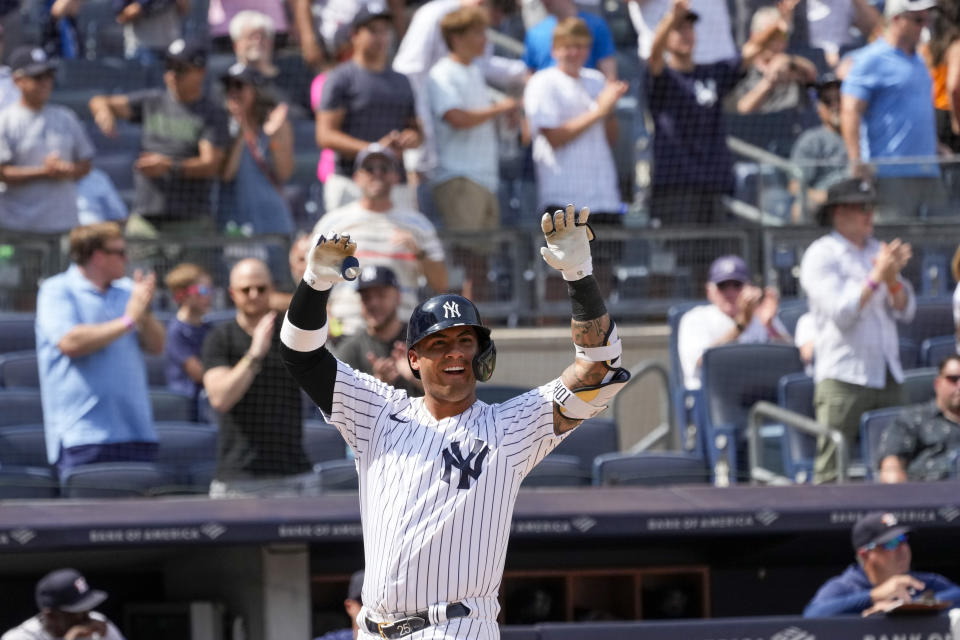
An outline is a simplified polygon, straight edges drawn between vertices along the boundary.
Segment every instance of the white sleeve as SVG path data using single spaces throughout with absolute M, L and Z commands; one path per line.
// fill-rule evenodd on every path
M 958 282 L 953 295 L 953 315 L 955 327 L 960 327 L 960 282 Z
M 331 424 L 335 426 L 359 458 L 364 456 L 373 437 L 378 418 L 384 408 L 389 404 L 402 399 L 406 392 L 394 388 L 367 374 L 359 372 L 338 360 L 336 379 L 332 402 L 332 413 L 328 415 L 324 413 L 324 418 Z
M 498 427 L 504 430 L 500 448 L 515 467 L 521 467 L 524 476 L 530 472 L 538 463 L 569 435 L 570 431 L 558 436 L 554 431 L 553 402 L 553 389 L 559 378 L 501 404 L 496 407 L 496 420 Z
M 540 74 L 544 72 L 538 72 L 531 77 L 524 93 L 524 110 L 529 120 L 533 134 L 543 128 L 553 128 L 563 124 L 559 107 L 560 101 L 558 96 L 554 96 L 548 78 Z
M 701 385 L 699 360 L 704 352 L 711 344 L 710 336 L 702 322 L 698 327 L 697 316 L 701 314 L 694 308 L 684 314 L 680 321 L 678 329 L 678 355 L 683 373 L 685 388 L 690 389 L 699 389 Z

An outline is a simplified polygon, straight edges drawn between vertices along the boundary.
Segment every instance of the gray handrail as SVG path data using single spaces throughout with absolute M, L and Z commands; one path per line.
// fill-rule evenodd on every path
M 799 188 L 797 194 L 801 210 L 806 214 L 808 210 L 808 199 L 806 178 L 800 166 L 766 150 L 732 136 L 727 136 L 727 145 L 730 150 L 736 153 L 760 163 L 772 166 L 783 171 L 789 176 L 799 182 Z
M 849 461 L 846 442 L 841 431 L 822 425 L 806 416 L 786 409 L 767 401 L 759 401 L 750 410 L 747 423 L 748 455 L 751 479 L 758 482 L 778 484 L 792 483 L 792 480 L 762 467 L 761 446 L 759 431 L 764 419 L 776 421 L 814 436 L 826 436 L 834 442 L 837 461 L 837 483 L 845 483 L 848 477 Z
M 619 410 L 621 403 L 622 393 L 649 374 L 657 375 L 661 379 L 662 385 L 661 412 L 663 406 L 666 406 L 666 420 L 662 422 L 636 444 L 629 448 L 629 452 L 634 453 L 645 451 L 662 441 L 669 436 L 673 422 L 673 408 L 669 391 L 669 373 L 665 365 L 655 360 L 647 359 L 639 362 L 629 369 L 631 377 L 619 394 L 614 398 L 612 410 L 613 416 L 619 426 L 620 422 Z

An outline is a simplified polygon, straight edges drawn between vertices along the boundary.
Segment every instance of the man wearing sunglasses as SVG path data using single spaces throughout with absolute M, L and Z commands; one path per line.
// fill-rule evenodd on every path
M 907 538 L 910 528 L 901 525 L 892 513 L 870 512 L 858 519 L 852 530 L 851 537 L 857 563 L 848 567 L 841 575 L 829 579 L 817 592 L 804 611 L 804 617 L 822 617 L 851 614 L 858 615 L 888 610 L 903 602 L 911 600 L 930 591 L 937 600 L 960 602 L 960 588 L 940 574 L 911 571 L 911 549 Z
M 917 50 L 931 10 L 937 5 L 936 0 L 886 0 L 884 11 L 886 26 L 882 36 L 859 51 L 842 84 L 841 126 L 852 175 L 864 179 L 876 176 L 878 196 L 877 220 L 884 222 L 899 218 L 914 218 L 935 211 L 946 199 L 936 158 L 938 152 L 930 73 Z M 897 160 L 909 157 L 926 157 L 928 161 L 904 163 Z
M 935 394 L 934 400 L 904 409 L 893 424 L 886 428 L 881 437 L 877 459 L 880 460 L 879 475 L 880 482 L 931 481 L 947 479 L 953 475 L 960 446 L 960 355 L 950 355 L 939 364 L 939 372 L 933 383 Z
M 39 47 L 21 47 L 11 53 L 11 64 L 13 80 L 20 92 L 20 100 L 0 112 L 0 182 L 6 183 L 6 189 L 0 195 L 0 228 L 45 233 L 64 233 L 78 225 L 76 182 L 90 171 L 94 152 L 93 145 L 76 116 L 66 107 L 49 104 L 56 66 Z

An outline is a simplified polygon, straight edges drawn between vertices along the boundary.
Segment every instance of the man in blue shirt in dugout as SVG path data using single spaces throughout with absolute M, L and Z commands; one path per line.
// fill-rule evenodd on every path
M 960 602 L 960 588 L 940 574 L 911 571 L 911 549 L 907 538 L 910 528 L 900 525 L 892 513 L 872 512 L 864 515 L 855 524 L 852 531 L 852 542 L 858 564 L 849 566 L 841 575 L 829 579 L 817 592 L 804 611 L 804 617 L 824 617 L 850 614 L 863 615 L 890 610 L 903 602 L 909 602 L 921 594 L 931 591 L 936 600 Z
M 125 240 L 120 226 L 113 221 L 73 228 L 69 240 L 72 265 L 65 272 L 47 279 L 40 287 L 37 304 L 36 329 L 38 363 L 48 458 L 63 473 L 77 465 L 116 461 L 155 461 L 157 449 L 142 349 L 155 355 L 163 352 L 165 330 L 149 309 L 155 290 L 155 275 L 137 272 L 132 279 L 125 277 L 127 264 Z

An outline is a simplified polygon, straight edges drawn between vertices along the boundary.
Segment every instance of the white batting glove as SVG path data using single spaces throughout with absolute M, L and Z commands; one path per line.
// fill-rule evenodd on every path
M 587 224 L 590 212 L 587 207 L 583 207 L 577 214 L 574 210 L 574 205 L 568 204 L 565 211 L 557 210 L 553 214 L 544 213 L 541 220 L 541 226 L 548 246 L 540 248 L 540 253 L 548 265 L 561 272 L 565 281 L 576 281 L 592 273 L 592 259 L 589 244 L 594 238 L 593 230 Z
M 324 236 L 320 235 L 314 247 L 308 250 L 306 267 L 303 279 L 308 285 L 318 291 L 324 291 L 330 289 L 334 283 L 354 280 L 359 273 L 359 262 L 354 256 L 357 247 L 356 243 L 351 241 L 349 235 L 333 234 L 329 239 Z

